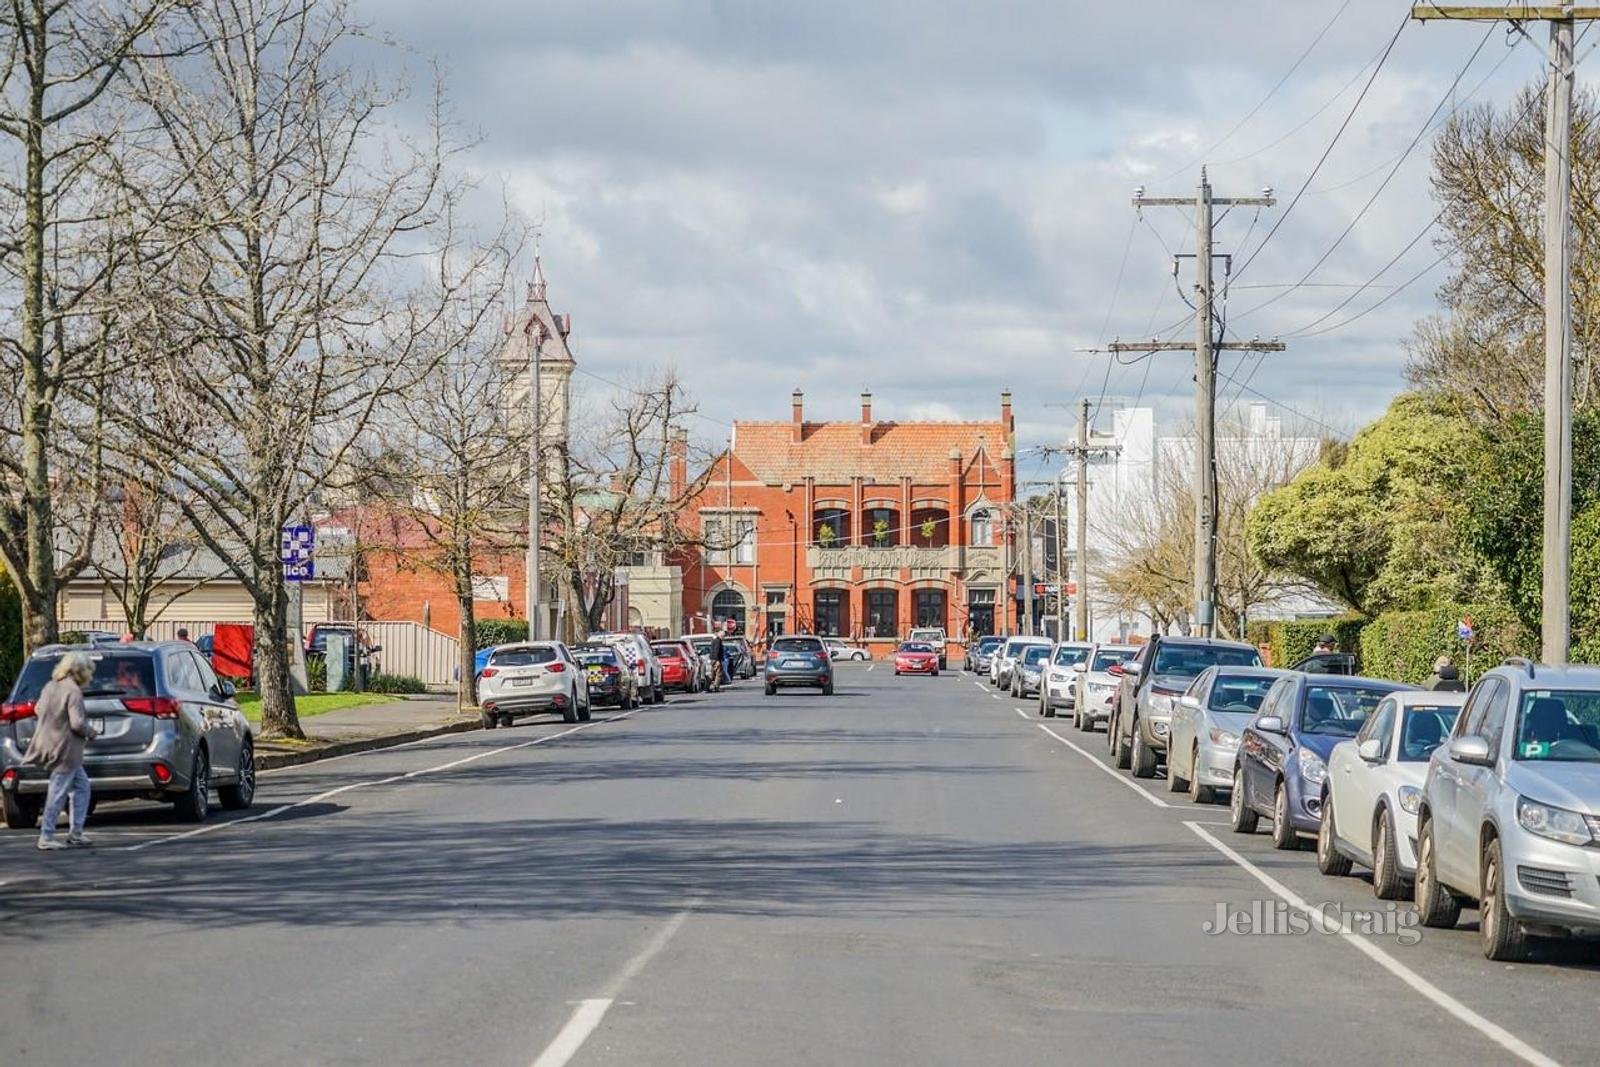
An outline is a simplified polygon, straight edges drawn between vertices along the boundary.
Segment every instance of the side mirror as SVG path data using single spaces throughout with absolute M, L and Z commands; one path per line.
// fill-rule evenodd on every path
M 1072 664 L 1072 670 L 1077 673 L 1085 673 L 1087 670 L 1087 664 L 1082 661 Z
M 1282 735 L 1287 733 L 1283 718 L 1275 715 L 1269 715 L 1256 720 L 1254 728 L 1259 732 Z
M 236 688 L 232 682 L 224 680 L 220 682 L 219 688 L 222 698 L 226 700 L 233 700 L 236 695 Z
M 1199 710 L 1201 705 L 1197 697 L 1190 694 L 1184 694 L 1179 699 L 1178 703 L 1185 708 L 1192 710 Z
M 1369 764 L 1383 763 L 1383 742 L 1377 738 L 1370 738 L 1359 743 L 1357 750 L 1358 757 Z
M 1450 743 L 1448 752 L 1451 759 L 1457 762 L 1472 765 L 1488 766 L 1492 763 L 1487 740 L 1481 737 L 1469 735 L 1457 738 Z

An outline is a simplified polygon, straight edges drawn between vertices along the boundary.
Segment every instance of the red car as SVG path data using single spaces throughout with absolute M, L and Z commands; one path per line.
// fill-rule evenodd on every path
M 939 652 L 931 645 L 919 642 L 905 642 L 898 647 L 894 654 L 894 673 L 898 676 L 902 674 L 926 674 L 935 676 L 939 674 Z
M 652 647 L 661 664 L 663 689 L 671 689 L 683 692 L 695 692 L 699 687 L 699 659 L 696 653 L 683 642 L 673 641 L 652 642 Z

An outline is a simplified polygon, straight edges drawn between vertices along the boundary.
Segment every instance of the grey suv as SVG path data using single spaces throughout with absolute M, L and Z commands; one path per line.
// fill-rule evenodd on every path
M 0 711 L 0 794 L 7 827 L 32 828 L 39 816 L 48 782 L 48 770 L 21 762 L 36 725 L 35 704 L 56 663 L 68 651 L 86 651 L 94 663 L 94 674 L 84 691 L 85 709 L 98 736 L 86 744 L 84 762 L 95 798 L 142 797 L 174 803 L 177 814 L 186 821 L 202 821 L 210 812 L 210 789 L 215 788 L 224 808 L 248 808 L 254 797 L 256 774 L 251 728 L 235 702 L 232 684 L 218 680 L 203 656 L 188 641 L 105 645 L 48 646 L 35 652 L 25 665 Z
M 1117 767 L 1131 770 L 1135 777 L 1151 778 L 1166 750 L 1174 704 L 1197 676 L 1210 666 L 1261 666 L 1259 650 L 1245 643 L 1210 638 L 1155 635 L 1132 659 L 1124 663 L 1107 731 L 1108 742 Z
M 1492 960 L 1515 960 L 1527 955 L 1529 935 L 1558 936 L 1577 932 L 1600 933 L 1600 669 L 1589 667 L 1548 667 L 1517 658 L 1489 672 L 1475 684 L 1447 742 L 1432 751 L 1418 814 L 1418 864 L 1414 895 L 1424 925 L 1453 927 L 1464 902 L 1477 901 L 1483 952 Z

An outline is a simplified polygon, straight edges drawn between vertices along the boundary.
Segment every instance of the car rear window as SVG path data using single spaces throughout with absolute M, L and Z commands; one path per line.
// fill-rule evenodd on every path
M 792 652 L 813 653 L 824 650 L 820 640 L 816 638 L 788 637 L 775 639 L 771 646 L 772 650 L 778 652 Z
M 612 649 L 579 649 L 574 651 L 574 658 L 581 664 L 586 666 L 599 665 L 619 665 L 619 658 Z
M 552 647 L 530 647 L 528 648 L 511 648 L 498 650 L 492 654 L 490 662 L 493 666 L 506 667 L 530 666 L 556 661 L 557 655 Z
M 658 657 L 684 658 L 684 649 L 679 645 L 672 643 L 658 643 L 651 646 Z
M 84 693 L 89 696 L 155 696 L 155 674 L 153 657 L 149 653 L 128 651 L 112 652 L 93 651 L 89 654 L 94 663 L 94 673 Z M 29 659 L 13 689 L 11 701 L 21 703 L 36 701 L 61 657 L 61 653 Z

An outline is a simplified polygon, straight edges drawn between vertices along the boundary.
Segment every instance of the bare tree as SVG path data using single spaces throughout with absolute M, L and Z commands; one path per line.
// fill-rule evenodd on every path
M 11 299 L 0 330 L 0 374 L 15 392 L 0 428 L 0 552 L 21 594 L 26 645 L 50 642 L 58 637 L 57 596 L 60 585 L 84 567 L 93 536 L 94 448 L 61 431 L 63 420 L 93 423 L 93 415 L 71 410 L 72 392 L 105 363 L 110 317 L 108 291 L 119 266 L 139 250 L 139 242 L 120 239 L 121 205 L 114 161 L 128 117 L 110 108 L 112 85 L 179 0 L 135 0 L 111 5 L 70 0 L 14 0 L 0 9 L 0 141 L 6 157 L 0 184 L 0 215 L 6 222 L 0 241 L 0 275 Z M 76 545 L 64 544 L 67 529 L 81 534 Z M 64 502 L 62 493 L 74 491 L 78 499 Z
M 196 0 L 182 7 L 181 27 L 161 37 L 165 57 L 138 63 L 138 97 L 155 115 L 163 140 L 141 163 L 148 181 L 180 190 L 182 211 L 165 229 L 177 256 L 171 268 L 146 278 L 145 307 L 184 340 L 163 356 L 182 401 L 206 416 L 188 440 L 169 440 L 142 410 L 118 410 L 123 425 L 152 455 L 169 459 L 176 501 L 200 541 L 220 558 L 253 598 L 256 667 L 264 736 L 301 736 L 290 683 L 288 597 L 279 560 L 283 525 L 308 518 L 313 496 L 340 473 L 378 403 L 417 384 L 431 368 L 449 288 L 449 237 L 435 234 L 458 191 L 445 177 L 448 149 L 436 109 L 423 141 L 402 136 L 387 119 L 406 94 L 353 71 L 342 59 L 359 33 L 340 0 L 263 0 L 245 6 L 223 0 Z M 205 50 L 171 59 L 185 38 L 206 41 Z

